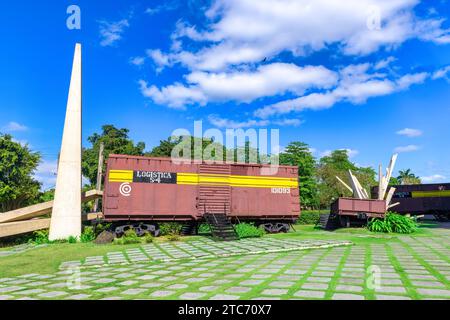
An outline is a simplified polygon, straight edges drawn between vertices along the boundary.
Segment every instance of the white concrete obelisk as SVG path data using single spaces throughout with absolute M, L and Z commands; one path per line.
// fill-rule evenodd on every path
M 81 44 L 76 44 L 70 85 L 68 98 L 64 128 L 59 161 L 56 186 L 50 227 L 49 240 L 55 240 L 66 239 L 71 236 L 78 237 L 81 235 L 81 189 L 82 185 L 81 160 L 81 146 L 82 108 L 82 73 Z

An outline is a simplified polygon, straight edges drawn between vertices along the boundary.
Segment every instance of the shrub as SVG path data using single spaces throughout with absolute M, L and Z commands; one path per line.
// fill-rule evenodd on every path
M 370 221 L 369 222 L 367 227 L 369 231 L 375 232 L 379 232 L 388 233 L 392 232 L 392 228 L 391 230 L 389 223 L 388 225 L 384 219 L 373 219 Z
M 301 213 L 299 219 L 297 220 L 297 224 L 306 225 L 317 225 L 320 219 L 320 211 L 305 211 Z
M 235 224 L 235 229 L 240 239 L 247 238 L 260 237 L 264 235 L 265 234 L 264 230 L 261 229 L 257 227 L 252 224 L 246 223 L 240 223 L 236 225 Z
M 85 243 L 92 242 L 94 239 L 95 241 L 96 236 L 94 232 L 94 228 L 89 226 L 88 226 L 84 228 L 83 232 L 80 237 L 80 241 L 83 243 Z
M 96 224 L 94 228 L 93 227 L 94 231 L 95 238 L 104 231 L 108 231 L 111 227 L 111 223 L 98 223 L 100 224 Z
M 402 215 L 392 213 L 388 213 L 385 218 L 385 219 L 389 224 L 393 232 L 398 233 L 407 234 L 412 233 L 416 231 L 418 227 L 416 222 L 412 218 Z
M 78 241 L 77 237 L 71 236 L 67 239 L 67 242 L 71 244 L 75 243 L 79 242 Z
M 200 224 L 198 231 L 198 233 L 210 233 L 211 231 L 211 229 L 209 225 L 207 224 Z
M 169 222 L 167 223 L 161 223 L 160 226 L 160 233 L 162 236 L 171 235 L 180 235 L 181 233 L 182 226 L 180 223 L 174 222 Z
M 36 231 L 34 232 L 32 237 L 30 238 L 28 242 L 32 244 L 38 245 L 43 244 L 47 244 L 51 243 L 51 242 L 48 237 L 49 235 L 49 231 L 47 228 L 46 230 L 42 230 Z
M 149 233 L 147 233 L 141 238 L 141 242 L 145 244 L 152 243 L 154 239 L 153 240 L 153 236 Z
M 141 238 L 139 238 L 134 229 L 128 229 L 121 238 L 118 238 L 114 239 L 113 243 L 116 244 L 123 245 L 130 244 L 134 244 L 141 243 Z
M 369 231 L 377 232 L 390 233 L 398 233 L 407 234 L 415 232 L 417 229 L 417 223 L 412 218 L 390 212 L 387 212 L 384 219 L 373 219 L 368 223 L 367 227 Z
M 170 241 L 176 241 L 180 240 L 180 235 L 176 234 L 172 234 L 170 235 L 166 238 Z

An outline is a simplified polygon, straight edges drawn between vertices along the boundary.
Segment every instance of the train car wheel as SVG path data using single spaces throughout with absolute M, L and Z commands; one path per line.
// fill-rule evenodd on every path
M 133 229 L 135 232 L 137 236 L 141 237 L 148 233 L 150 233 L 152 236 L 157 237 L 160 235 L 160 230 L 158 224 L 155 223 L 151 224 L 141 223 L 138 223 L 134 224 L 130 224 L 117 226 L 114 231 L 116 236 L 120 238 L 121 237 L 129 230 Z
M 349 228 L 350 226 L 350 217 L 348 216 L 344 216 L 340 215 L 339 218 L 340 223 L 341 227 L 345 228 Z
M 281 232 L 286 233 L 288 232 L 290 228 L 289 224 L 285 223 L 275 222 L 273 223 L 264 223 L 263 226 L 264 226 L 264 230 L 268 233 L 279 233 Z

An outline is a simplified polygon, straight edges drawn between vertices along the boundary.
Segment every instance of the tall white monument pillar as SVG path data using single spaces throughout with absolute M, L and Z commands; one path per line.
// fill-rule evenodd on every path
M 64 128 L 58 168 L 54 202 L 51 220 L 49 239 L 53 240 L 66 239 L 71 236 L 78 237 L 81 235 L 81 190 L 82 186 L 81 159 L 81 135 L 82 113 L 82 75 L 81 44 L 76 44 L 70 85 L 68 98 Z

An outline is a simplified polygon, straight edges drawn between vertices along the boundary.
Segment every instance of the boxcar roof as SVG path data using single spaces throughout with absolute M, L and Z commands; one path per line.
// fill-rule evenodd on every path
M 134 159 L 147 160 L 171 161 L 172 161 L 172 158 L 166 157 L 152 157 L 144 156 L 126 155 L 114 154 L 110 154 L 108 158 L 108 159 L 113 158 L 126 158 L 130 159 L 130 158 Z M 260 166 L 258 167 L 270 166 L 270 164 L 247 163 L 238 162 L 229 163 L 232 165 L 251 166 Z M 279 167 L 288 168 L 298 168 L 297 166 L 283 165 L 279 165 Z M 224 162 L 220 162 L 216 161 L 215 163 L 220 164 L 224 164 Z
M 429 184 L 423 184 L 403 185 L 391 185 L 388 187 L 393 187 L 399 189 L 410 189 L 412 190 L 418 188 L 423 188 L 423 187 L 431 189 L 434 187 L 439 187 L 444 186 L 448 188 L 450 188 L 450 183 L 431 183 Z M 374 186 L 373 185 L 372 190 L 378 190 L 379 187 L 378 186 Z

